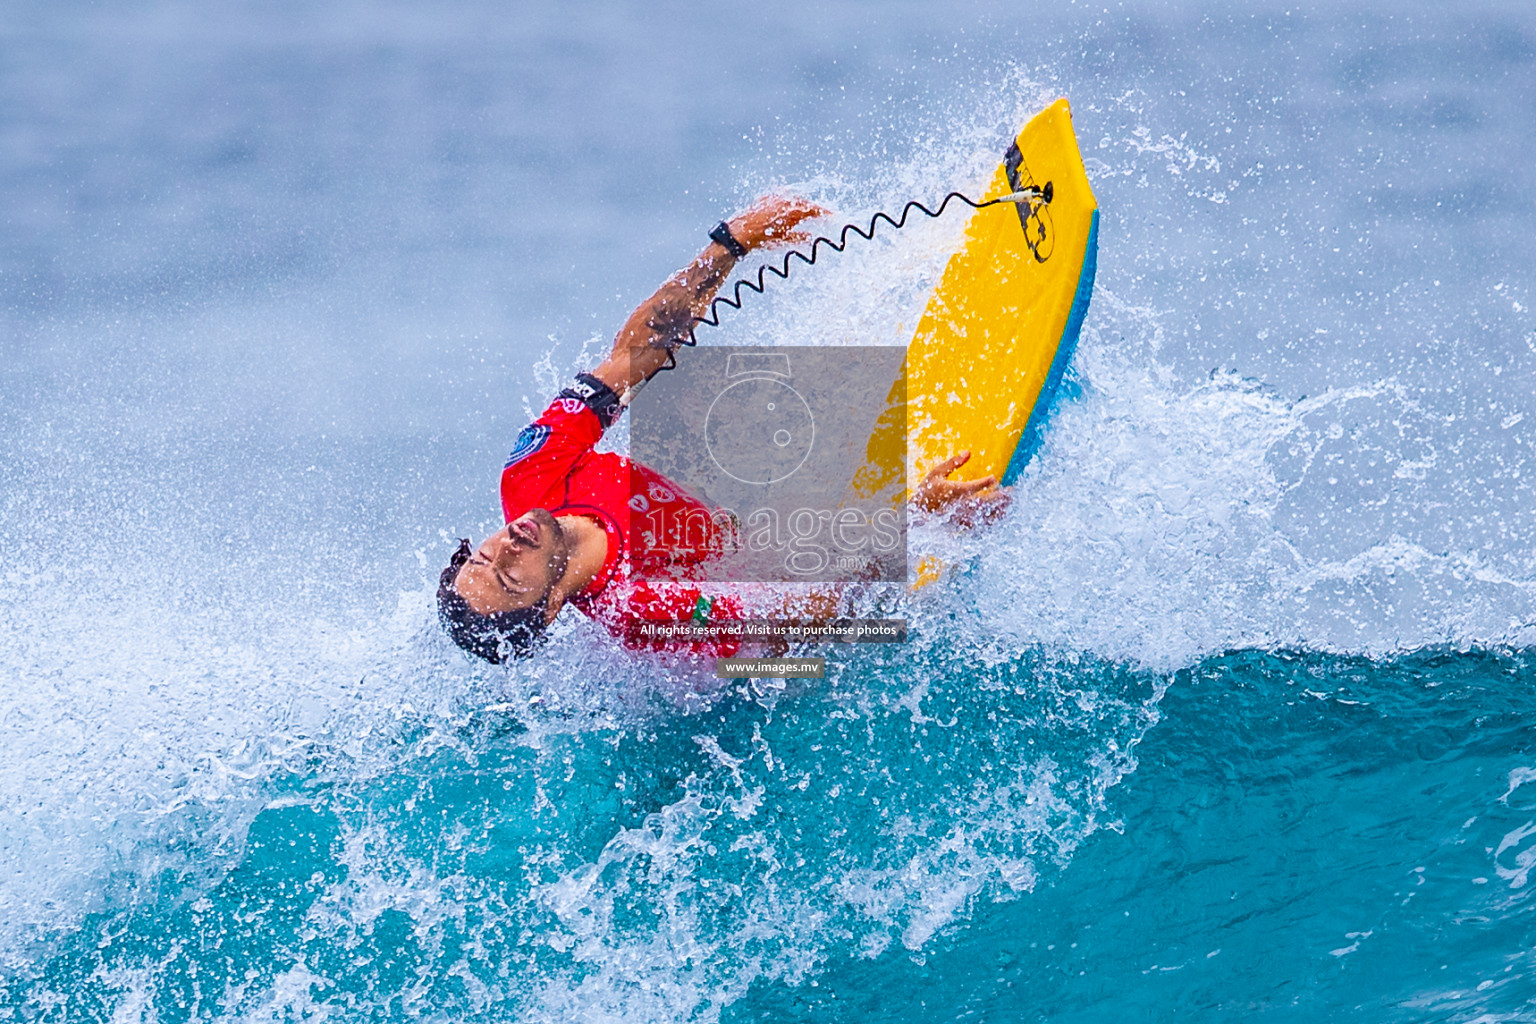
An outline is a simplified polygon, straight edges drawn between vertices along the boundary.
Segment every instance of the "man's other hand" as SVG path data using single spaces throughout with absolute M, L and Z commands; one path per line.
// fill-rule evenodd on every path
M 930 468 L 916 489 L 913 498 L 913 504 L 923 511 L 946 515 L 959 525 L 967 528 L 996 520 L 1006 511 L 1012 500 L 1010 495 L 997 489 L 998 479 L 992 475 L 970 481 L 956 481 L 947 479 L 970 459 L 971 453 L 966 449 Z

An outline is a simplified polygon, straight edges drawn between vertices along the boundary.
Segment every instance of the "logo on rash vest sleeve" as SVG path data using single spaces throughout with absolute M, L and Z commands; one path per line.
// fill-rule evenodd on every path
M 517 436 L 512 450 L 505 465 L 508 468 L 529 457 L 541 449 L 551 435 L 551 427 L 544 424 L 531 424 L 523 429 Z

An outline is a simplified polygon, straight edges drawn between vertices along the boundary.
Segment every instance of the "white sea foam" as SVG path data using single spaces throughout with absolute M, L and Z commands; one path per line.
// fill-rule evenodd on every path
M 0 870 L 0 949 L 13 949 L 41 930 L 46 934 L 102 903 L 102 880 L 115 871 L 150 879 L 161 871 L 214 872 L 241 848 L 246 824 L 267 804 L 274 779 L 304 770 L 310 759 L 327 753 L 363 757 L 386 740 L 403 715 L 445 715 L 469 693 L 463 672 L 437 675 L 429 664 L 393 672 L 425 617 L 425 602 L 416 596 L 402 600 L 398 614 L 382 623 L 321 619 L 290 608 L 219 618 L 190 612 L 175 599 L 180 589 L 164 576 L 158 586 L 76 568 L 11 573 L 6 594 L 6 618 L 16 641 L 0 647 L 0 676 L 8 680 L 0 706 Z M 113 594 L 113 615 L 93 613 L 89 594 Z

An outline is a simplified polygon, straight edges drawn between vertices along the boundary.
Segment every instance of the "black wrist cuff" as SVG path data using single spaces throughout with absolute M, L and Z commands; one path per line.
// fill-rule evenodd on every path
M 561 391 L 559 397 L 576 399 L 582 402 L 597 415 L 604 429 L 608 428 L 617 420 L 623 409 L 619 396 L 612 388 L 591 374 L 581 373 L 577 375 L 575 384 Z
M 721 220 L 709 233 L 710 238 L 724 247 L 736 258 L 740 258 L 746 255 L 749 251 L 747 247 L 743 245 L 732 235 L 726 222 Z

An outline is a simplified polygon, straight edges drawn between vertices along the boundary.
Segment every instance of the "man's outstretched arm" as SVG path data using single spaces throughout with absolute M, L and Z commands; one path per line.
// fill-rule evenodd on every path
M 650 298 L 633 312 L 617 334 L 611 354 L 591 373 L 620 395 L 644 380 L 666 363 L 670 351 L 684 340 L 736 263 L 737 257 L 721 243 L 712 241 L 693 262 L 673 276 Z M 749 251 L 765 245 L 800 241 L 805 237 L 794 231 L 796 224 L 828 212 L 805 199 L 767 196 L 726 223 L 733 238 Z

